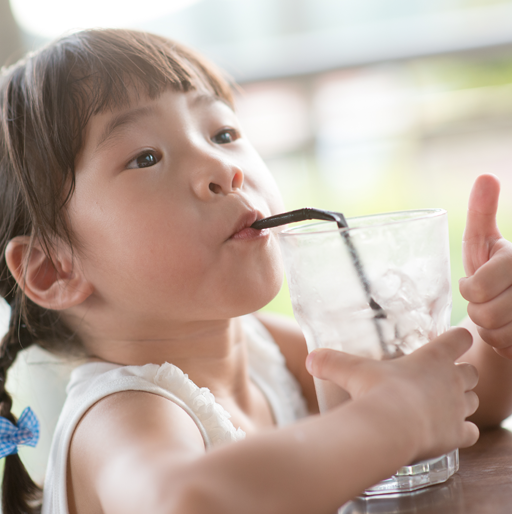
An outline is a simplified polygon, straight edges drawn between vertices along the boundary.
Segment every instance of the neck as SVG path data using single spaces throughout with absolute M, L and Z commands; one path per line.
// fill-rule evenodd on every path
M 122 365 L 136 365 L 172 363 L 181 369 L 195 383 L 200 387 L 208 387 L 215 396 L 228 396 L 246 389 L 242 386 L 248 379 L 245 341 L 240 320 L 234 319 L 179 323 L 166 333 L 164 338 L 142 338 L 122 339 L 95 337 L 87 337 L 85 343 L 86 349 L 93 359 L 111 362 Z

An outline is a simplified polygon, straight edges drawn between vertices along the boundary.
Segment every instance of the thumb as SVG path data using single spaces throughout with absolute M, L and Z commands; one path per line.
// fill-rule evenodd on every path
M 466 225 L 463 237 L 463 250 L 462 254 L 464 267 L 467 276 L 472 276 L 478 268 L 489 260 L 494 243 L 501 237 L 496 221 L 500 188 L 499 178 L 491 174 L 484 174 L 477 178 L 470 193 Z
M 369 361 L 373 362 L 372 360 L 335 350 L 322 348 L 324 349 L 317 349 L 309 353 L 306 360 L 306 367 L 310 374 L 317 378 L 333 382 L 349 392 L 350 384 L 352 376 L 359 374 L 363 366 Z

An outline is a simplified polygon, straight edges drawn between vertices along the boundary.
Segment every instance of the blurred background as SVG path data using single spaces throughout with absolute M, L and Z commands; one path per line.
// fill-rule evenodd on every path
M 466 306 L 458 292 L 457 279 L 464 275 L 461 259 L 461 241 L 469 192 L 474 179 L 481 173 L 493 173 L 501 179 L 502 190 L 498 222 L 504 236 L 512 239 L 512 1 L 502 0 L 147 0 L 136 2 L 132 0 L 0 0 L 0 64 L 6 65 L 64 33 L 88 27 L 126 27 L 142 29 L 174 38 L 204 53 L 225 70 L 243 87 L 238 99 L 238 110 L 247 134 L 270 167 L 279 185 L 288 209 L 311 206 L 340 211 L 348 217 L 378 212 L 437 206 L 448 210 L 450 228 L 454 303 L 452 321 L 457 324 L 465 314 Z M 286 285 L 268 309 L 291 314 Z M 7 319 L 7 308 L 0 306 L 0 322 Z

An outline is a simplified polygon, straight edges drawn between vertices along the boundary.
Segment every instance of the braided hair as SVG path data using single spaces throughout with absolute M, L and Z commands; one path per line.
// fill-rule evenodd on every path
M 154 99 L 166 89 L 184 92 L 202 88 L 233 107 L 232 87 L 214 67 L 194 52 L 166 38 L 137 31 L 104 29 L 83 31 L 61 38 L 0 73 L 0 294 L 11 307 L 9 328 L 0 345 L 0 415 L 15 423 L 16 419 L 11 412 L 12 398 L 5 389 L 6 376 L 19 351 L 35 343 L 54 353 L 67 354 L 83 351 L 79 337 L 63 321 L 57 312 L 42 308 L 24 295 L 23 279 L 18 284 L 7 266 L 5 249 L 9 241 L 18 236 L 27 236 L 30 240 L 28 255 L 36 240 L 51 261 L 54 241 L 62 241 L 72 248 L 77 246 L 67 220 L 65 206 L 75 190 L 75 159 L 83 145 L 85 129 L 90 117 L 107 110 L 128 105 L 132 90 Z M 2 507 L 4 514 L 34 514 L 40 511 L 41 488 L 32 481 L 18 455 L 14 454 L 6 457 L 2 491 Z

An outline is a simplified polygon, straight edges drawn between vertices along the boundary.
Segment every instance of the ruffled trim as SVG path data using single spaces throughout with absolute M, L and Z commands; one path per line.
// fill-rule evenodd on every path
M 199 388 L 181 369 L 170 363 L 165 363 L 159 367 L 154 379 L 155 384 L 171 392 L 185 403 L 194 413 L 202 423 L 210 439 L 212 446 L 238 441 L 245 438 L 245 433 L 241 428 L 236 429 L 230 420 L 230 414 L 219 404 L 215 400 L 215 398 L 208 388 Z

